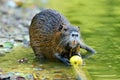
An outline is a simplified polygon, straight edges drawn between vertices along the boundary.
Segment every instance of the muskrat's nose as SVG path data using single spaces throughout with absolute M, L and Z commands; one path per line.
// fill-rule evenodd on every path
M 78 37 L 78 34 L 76 33 L 72 33 L 72 37 Z

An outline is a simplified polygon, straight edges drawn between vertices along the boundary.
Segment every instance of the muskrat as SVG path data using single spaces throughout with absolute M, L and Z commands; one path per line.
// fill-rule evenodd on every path
M 44 57 L 50 60 L 55 60 L 57 59 L 68 65 L 69 63 L 69 58 L 74 55 L 78 55 L 81 56 L 80 53 L 80 48 L 87 49 L 85 50 L 92 52 L 90 53 L 95 53 L 96 51 L 88 46 L 82 42 L 79 28 L 72 25 L 71 24 L 65 17 L 55 10 L 47 9 L 46 9 L 35 15 L 32 20 L 29 31 L 30 37 L 30 44 L 34 52 L 36 57 Z

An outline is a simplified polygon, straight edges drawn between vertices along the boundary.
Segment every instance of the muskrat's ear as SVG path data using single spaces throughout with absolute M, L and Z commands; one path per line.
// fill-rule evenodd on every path
M 77 26 L 79 31 L 80 31 L 80 26 Z
M 80 26 L 77 26 L 79 30 L 80 30 Z
M 57 29 L 60 31 L 62 30 L 67 31 L 68 27 L 67 29 L 66 25 L 62 24 L 64 25 L 59 25 L 61 26 Z

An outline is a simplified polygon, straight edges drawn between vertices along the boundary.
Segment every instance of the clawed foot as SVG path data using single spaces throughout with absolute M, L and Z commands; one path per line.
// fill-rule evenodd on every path
M 42 55 L 35 54 L 35 59 L 37 59 L 41 62 L 45 62 L 45 57 Z
M 64 63 L 65 65 L 70 66 L 71 65 L 69 61 L 69 59 L 62 57 L 57 53 L 56 52 L 55 57 Z

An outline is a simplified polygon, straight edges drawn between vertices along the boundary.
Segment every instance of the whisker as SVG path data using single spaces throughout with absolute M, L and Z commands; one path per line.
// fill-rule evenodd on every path
M 66 39 L 66 37 L 62 39 L 57 46 L 56 49 L 58 49 L 61 44 L 64 45 L 69 42 L 68 40 L 68 36 Z

